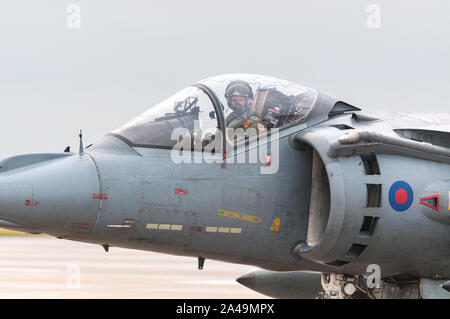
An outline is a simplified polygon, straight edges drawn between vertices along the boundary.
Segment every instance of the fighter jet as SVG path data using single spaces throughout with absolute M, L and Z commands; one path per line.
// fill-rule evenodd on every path
M 32 233 L 44 233 L 58 238 L 100 245 L 107 251 L 111 247 L 122 247 L 198 258 L 198 269 L 204 268 L 207 259 L 257 266 L 262 270 L 239 277 L 237 281 L 268 296 L 285 298 L 450 298 L 450 114 L 366 113 L 359 107 L 295 83 L 265 76 L 242 74 L 230 74 L 208 78 L 190 86 L 157 105 L 85 148 L 80 137 L 79 151 L 18 155 L 0 161 L 0 227 Z

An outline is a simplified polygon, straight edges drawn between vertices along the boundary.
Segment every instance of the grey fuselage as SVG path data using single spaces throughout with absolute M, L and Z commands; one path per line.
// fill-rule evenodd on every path
M 329 151 L 340 137 L 350 131 L 372 131 L 398 137 L 397 129 L 423 128 L 428 123 L 416 118 L 379 117 L 375 119 L 357 118 L 351 112 L 328 116 L 334 100 L 323 114 L 315 114 L 316 120 L 282 131 L 279 138 L 278 169 L 274 174 L 261 174 L 262 163 L 173 163 L 170 149 L 132 147 L 117 137 L 108 135 L 82 153 L 42 154 L 7 158 L 0 163 L 0 227 L 47 234 L 60 238 L 96 244 L 196 257 L 210 258 L 229 262 L 253 265 L 270 270 L 331 272 L 363 274 L 369 264 L 380 264 L 383 277 L 401 274 L 432 278 L 450 278 L 450 236 L 448 220 L 450 164 L 443 156 L 400 149 L 381 148 L 383 143 L 366 143 L 359 149 Z M 397 181 L 406 181 L 412 188 L 414 200 L 407 210 L 401 212 L 394 210 L 389 200 L 391 186 Z M 434 209 L 421 205 L 420 200 L 428 192 L 439 193 L 441 206 L 435 213 L 442 217 L 433 219 Z M 364 154 L 376 154 L 378 172 L 369 172 L 365 169 Z M 377 225 L 364 225 L 369 216 Z M 445 148 L 445 137 L 438 144 Z M 328 100 L 324 97 L 321 103 L 326 104 Z M 319 215 L 312 207 L 323 212 Z M 322 170 L 322 180 L 317 180 Z M 308 249 L 297 249 L 303 245 Z

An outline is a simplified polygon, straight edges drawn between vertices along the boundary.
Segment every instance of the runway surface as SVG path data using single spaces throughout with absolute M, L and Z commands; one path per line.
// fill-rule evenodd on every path
M 51 237 L 0 237 L 0 298 L 140 298 L 150 299 L 155 298 L 179 298 L 183 299 L 208 298 L 220 299 L 237 298 L 267 298 L 239 284 L 234 280 L 241 275 L 257 269 L 255 267 L 231 264 L 206 259 L 204 271 L 197 270 L 197 259 L 173 256 L 142 251 L 111 247 L 107 254 L 101 246 L 56 239 Z

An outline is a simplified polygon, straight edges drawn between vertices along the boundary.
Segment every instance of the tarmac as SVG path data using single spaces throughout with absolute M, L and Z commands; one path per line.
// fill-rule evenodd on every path
M 64 299 L 177 299 L 250 299 L 268 298 L 241 285 L 234 280 L 241 275 L 259 269 L 255 267 L 231 264 L 207 259 L 203 270 L 197 270 L 197 258 L 181 257 L 149 252 L 111 247 L 107 254 L 101 246 L 58 239 L 51 237 L 24 237 L 6 236 L 0 238 L 0 298 L 5 299 L 45 299 L 49 298 Z

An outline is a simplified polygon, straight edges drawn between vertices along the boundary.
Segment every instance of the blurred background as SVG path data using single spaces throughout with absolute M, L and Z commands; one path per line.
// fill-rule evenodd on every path
M 146 0 L 34 0 L 2 0 L 0 4 L 0 157 L 19 153 L 62 152 L 67 145 L 77 151 L 79 130 L 83 129 L 85 146 L 179 90 L 206 77 L 224 73 L 252 73 L 272 76 L 300 83 L 341 99 L 369 111 L 448 112 L 450 96 L 450 2 L 446 0 L 419 1 L 415 0 L 276 1 L 258 0 L 192 0 L 186 1 Z M 196 260 L 115 248 L 107 255 L 101 247 L 43 237 L 10 236 L 9 232 L 0 232 L 2 243 L 0 250 L 0 289 L 0 298 L 73 297 L 159 297 L 178 298 L 191 297 L 243 298 L 264 297 L 236 284 L 234 279 L 254 268 L 208 261 L 203 272 L 196 271 Z M 71 283 L 81 281 L 81 287 L 69 290 Z
M 174 256 L 143 251 L 111 247 L 107 254 L 100 245 L 95 245 L 58 239 L 47 236 L 25 235 L 0 230 L 0 299 L 39 299 L 43 298 L 62 299 L 92 298 L 99 299 L 130 299 L 195 299 L 199 298 L 210 299 L 262 299 L 269 298 L 237 283 L 235 279 L 242 275 L 258 269 L 250 266 L 230 264 L 207 259 L 203 271 L 197 270 L 197 258 Z

